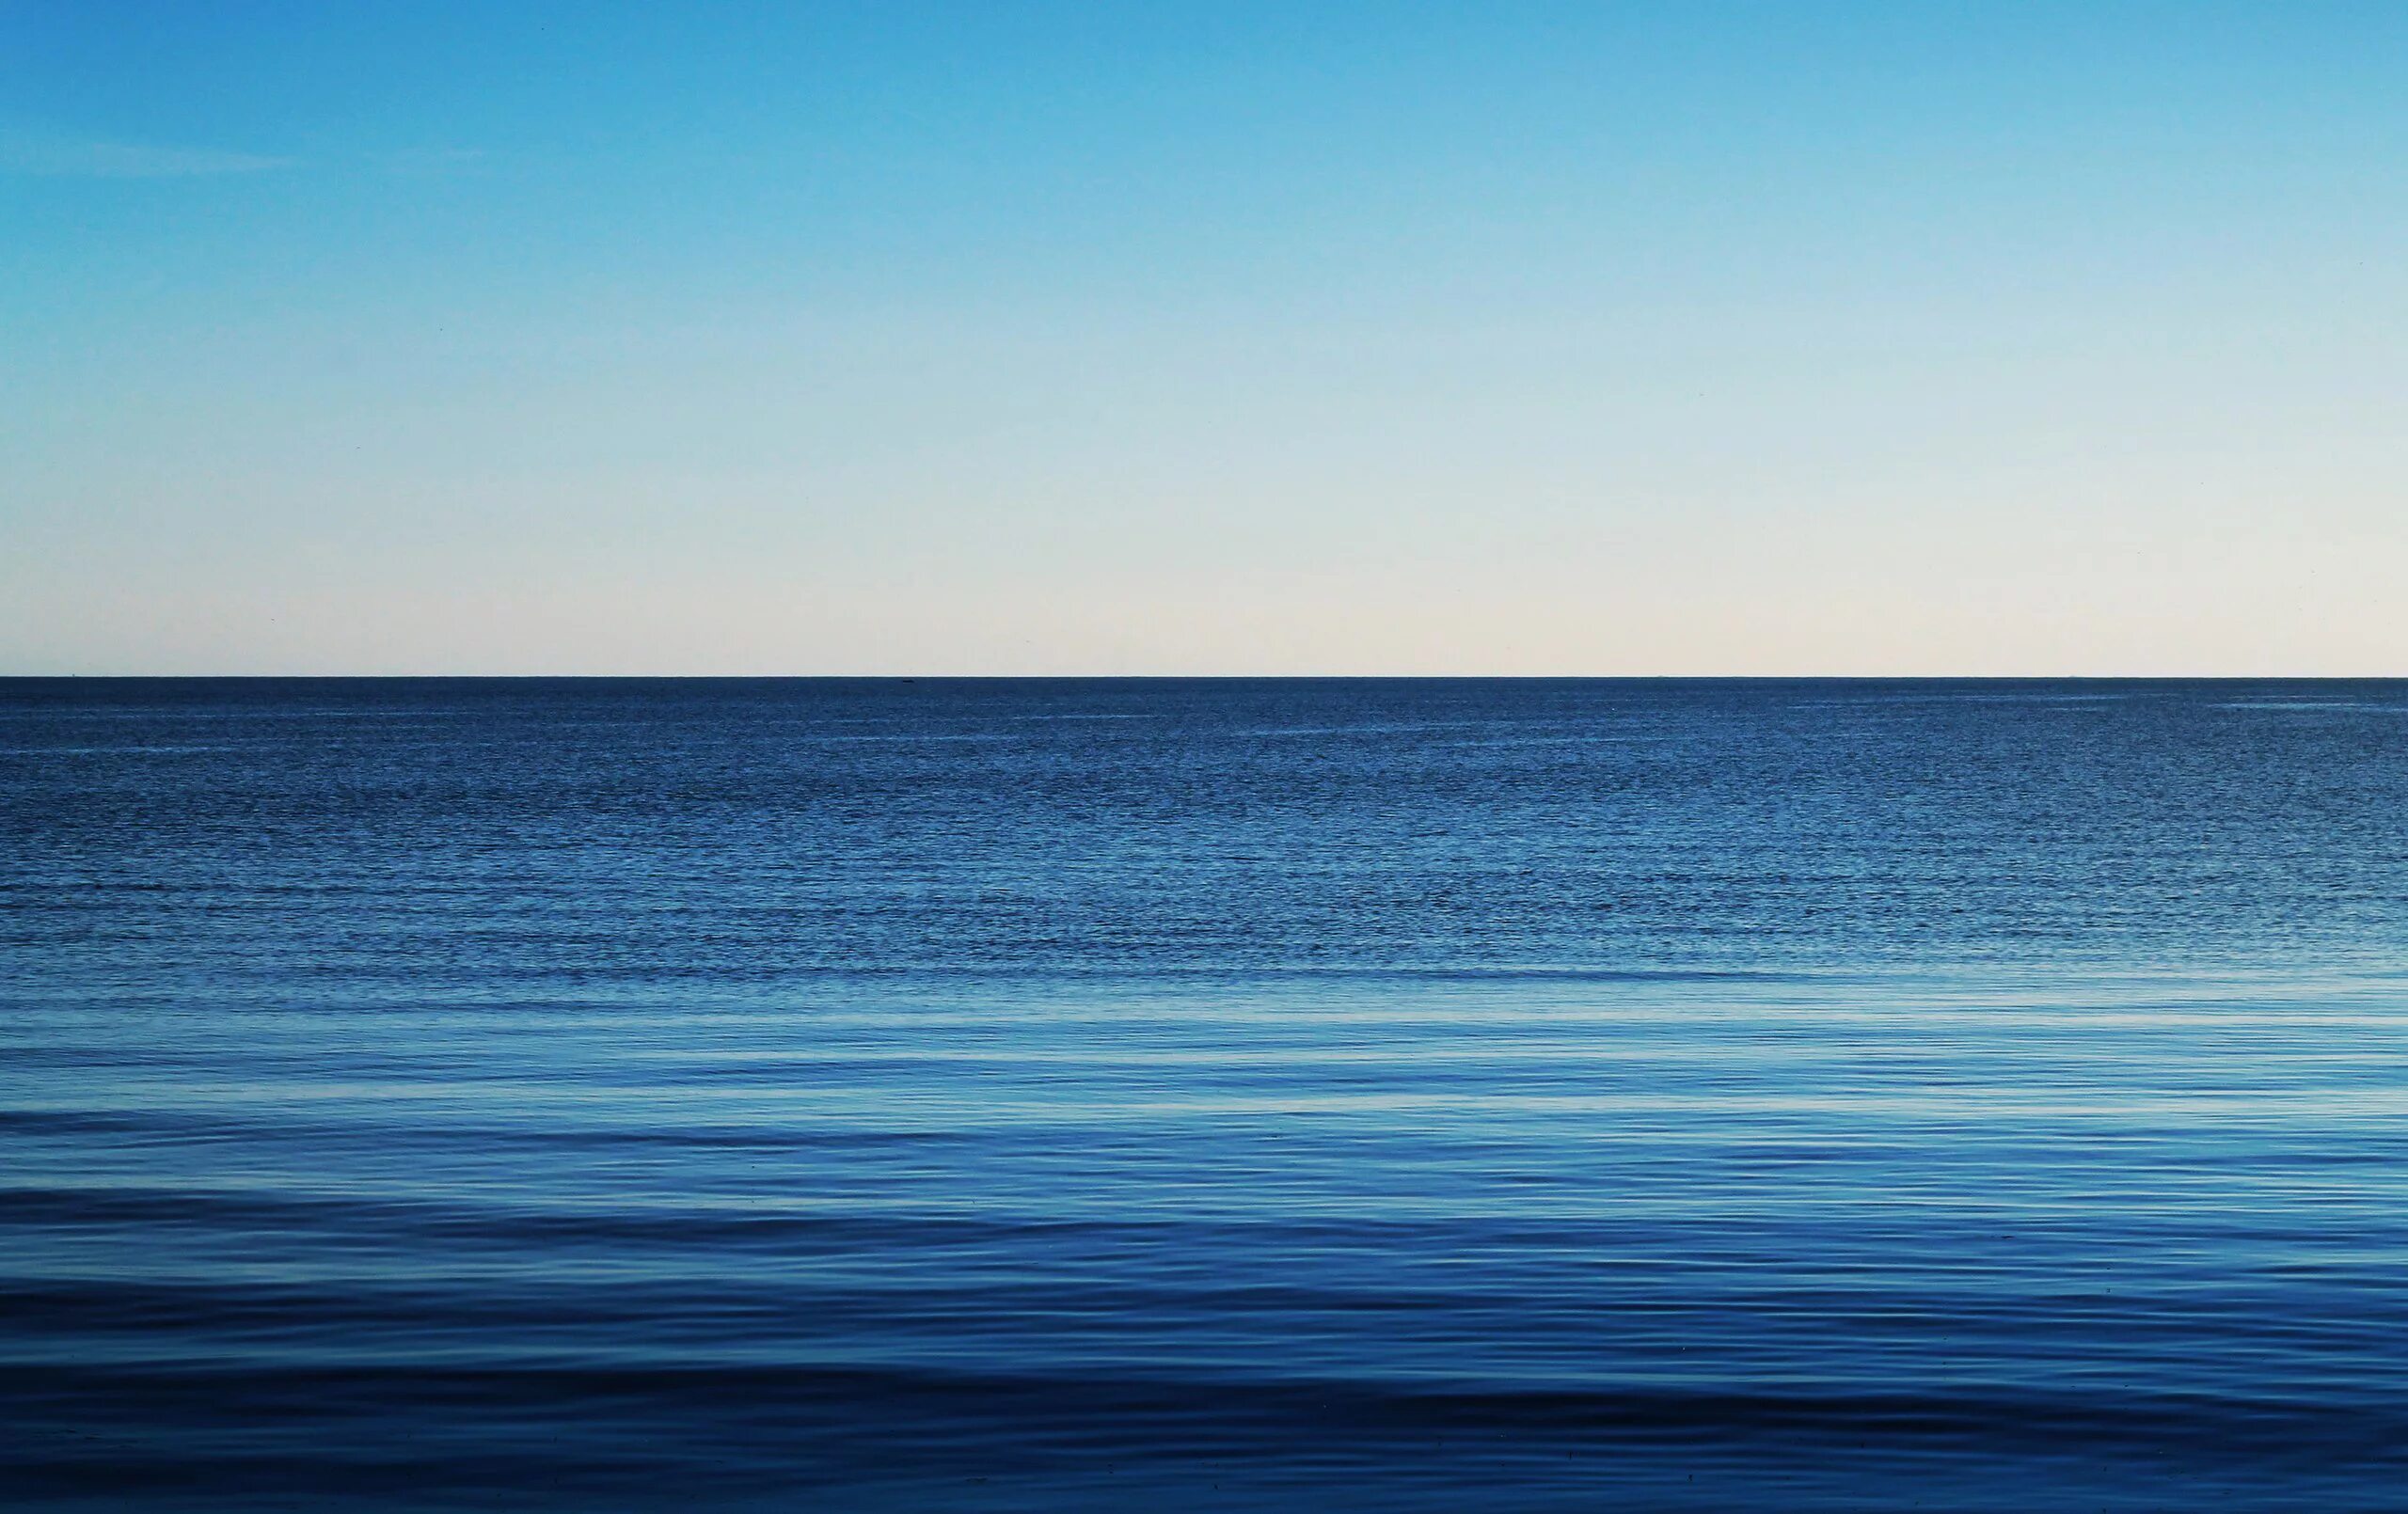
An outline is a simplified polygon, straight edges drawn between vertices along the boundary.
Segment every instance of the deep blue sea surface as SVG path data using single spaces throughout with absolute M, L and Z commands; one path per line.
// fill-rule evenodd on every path
M 77 681 L 0 681 L 0 1504 L 37 1508 L 511 1507 L 872 1510 L 2408 1509 L 2408 684 L 2258 683 Z

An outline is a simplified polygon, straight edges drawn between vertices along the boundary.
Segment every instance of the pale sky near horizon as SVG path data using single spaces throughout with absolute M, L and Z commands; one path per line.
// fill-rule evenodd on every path
M 2408 5 L 1133 5 L 0 4 L 0 672 L 1050 673 L 2408 673 Z

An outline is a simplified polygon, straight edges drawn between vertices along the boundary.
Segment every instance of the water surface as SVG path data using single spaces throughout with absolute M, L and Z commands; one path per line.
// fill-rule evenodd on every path
M 0 1501 L 26 1506 L 1028 1509 L 2408 1508 L 2408 684 L 2223 683 L 72 681 L 0 681 Z

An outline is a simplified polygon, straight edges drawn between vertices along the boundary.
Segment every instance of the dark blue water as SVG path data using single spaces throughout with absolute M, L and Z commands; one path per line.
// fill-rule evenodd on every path
M 0 1500 L 18 1506 L 991 1509 L 2408 1508 L 2408 684 L 19 682 L 0 688 Z

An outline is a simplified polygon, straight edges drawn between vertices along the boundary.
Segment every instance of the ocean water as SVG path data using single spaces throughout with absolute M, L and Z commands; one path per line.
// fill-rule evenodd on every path
M 2408 1509 L 2408 684 L 2265 683 L 76 681 L 0 682 L 0 1504 L 25 1508 L 528 1507 L 863 1510 Z

